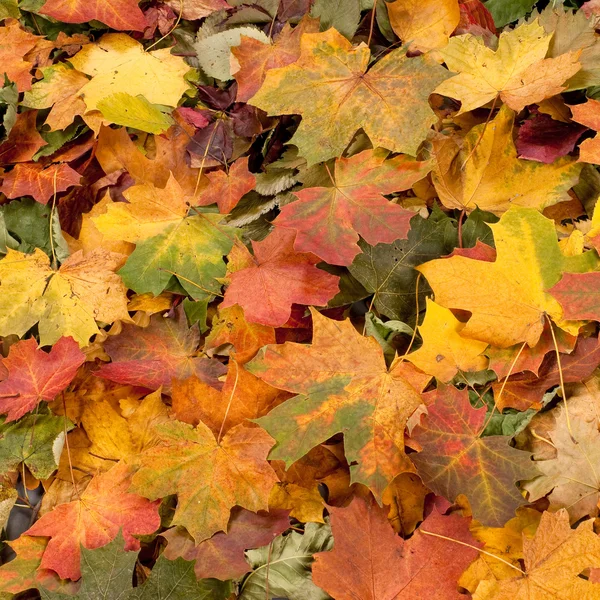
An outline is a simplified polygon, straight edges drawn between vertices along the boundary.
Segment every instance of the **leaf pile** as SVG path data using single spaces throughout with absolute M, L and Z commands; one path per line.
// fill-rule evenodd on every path
M 503 0 L 0 0 L 0 495 L 0 599 L 423 600 L 600 600 L 600 203 L 600 1 Z

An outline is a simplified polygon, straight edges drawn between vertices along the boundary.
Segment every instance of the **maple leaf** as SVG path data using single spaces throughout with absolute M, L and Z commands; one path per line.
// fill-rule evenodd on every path
M 143 31 L 147 25 L 144 15 L 139 7 L 137 0 L 94 0 L 85 2 L 68 0 L 47 0 L 40 10 L 40 13 L 66 23 L 85 23 L 93 20 L 97 20 L 114 29 L 121 30 Z
M 82 347 L 87 345 L 90 337 L 99 331 L 95 321 L 110 323 L 118 319 L 129 321 L 126 305 L 125 287 L 113 270 L 121 264 L 123 256 L 98 249 L 86 255 L 79 251 L 69 257 L 58 270 L 51 269 L 49 257 L 38 249 L 29 255 L 8 249 L 6 256 L 0 260 L 0 304 L 2 315 L 0 319 L 0 335 L 15 334 L 21 336 L 38 322 L 40 345 L 52 345 L 63 336 L 72 336 Z
M 577 332 L 577 325 L 573 328 L 561 321 L 562 311 L 557 301 L 547 292 L 559 279 L 563 272 L 586 272 L 596 268 L 596 258 L 590 252 L 575 256 L 566 256 L 560 251 L 553 223 L 535 210 L 527 208 L 512 207 L 502 217 L 498 223 L 489 225 L 493 232 L 497 250 L 496 262 L 480 261 L 458 256 L 431 261 L 416 268 L 425 275 L 434 292 L 437 303 L 448 308 L 472 311 L 472 315 L 461 333 L 463 337 L 477 339 L 499 347 L 507 347 L 525 341 L 532 347 L 538 342 L 545 325 L 545 315 L 550 315 L 564 330 Z
M 256 39 L 242 35 L 240 44 L 231 48 L 231 52 L 238 64 L 232 70 L 232 74 L 236 80 L 238 85 L 236 98 L 238 102 L 246 102 L 258 92 L 266 77 L 268 70 L 284 67 L 296 61 L 300 56 L 300 44 L 302 36 L 306 33 L 315 33 L 319 31 L 319 20 L 305 15 L 297 26 L 293 28 L 287 22 L 284 27 L 273 39 L 272 43 L 266 44 Z
M 302 114 L 302 122 L 290 142 L 298 147 L 300 155 L 306 158 L 309 165 L 340 156 L 358 129 L 363 128 L 374 145 L 415 156 L 435 117 L 427 102 L 427 98 L 437 85 L 448 77 L 448 73 L 428 56 L 407 58 L 405 49 L 395 49 L 367 70 L 371 52 L 366 46 L 353 47 L 349 41 L 333 28 L 323 33 L 305 33 L 301 40 L 301 57 L 294 63 L 282 68 L 268 70 L 263 86 L 248 102 L 272 115 L 283 114 Z
M 481 355 L 487 347 L 486 343 L 461 337 L 460 333 L 465 325 L 455 318 L 451 311 L 440 306 L 431 300 L 427 299 L 426 315 L 423 322 L 418 329 L 423 341 L 421 348 L 409 354 L 405 358 L 426 373 L 434 376 L 442 382 L 448 382 L 460 371 L 477 371 L 485 369 L 488 363 L 487 358 Z
M 11 81 L 15 83 L 19 92 L 22 92 L 31 89 L 32 76 L 31 71 L 34 65 L 32 61 L 26 59 L 26 55 L 34 49 L 41 38 L 30 33 L 22 28 L 17 20 L 8 18 L 0 29 L 0 59 L 4 73 Z
M 467 34 L 451 38 L 447 46 L 439 51 L 450 71 L 459 74 L 440 83 L 435 90 L 436 93 L 454 98 L 461 102 L 460 114 L 473 110 L 499 98 L 508 106 L 518 112 L 526 106 L 556 95 L 566 89 L 564 82 L 574 75 L 582 67 L 578 60 L 580 51 L 567 52 L 556 58 L 545 59 L 552 36 L 545 33 L 544 28 L 535 21 L 501 33 L 496 52 L 486 46 L 481 39 L 471 34 Z
M 17 115 L 16 120 L 10 131 L 7 139 L 0 144 L 0 165 L 31 161 L 40 148 L 46 145 L 46 141 L 41 137 L 36 128 L 37 110 L 31 110 Z
M 592 99 L 588 99 L 586 103 L 582 104 L 569 106 L 573 116 L 573 120 L 597 132 L 600 131 L 600 101 Z M 596 135 L 594 138 L 584 140 L 579 147 L 580 152 L 579 161 L 597 164 L 600 160 L 600 139 Z
M 55 571 L 62 578 L 78 579 L 81 575 L 80 566 L 80 548 L 94 549 L 104 546 L 114 539 L 121 528 L 126 543 L 125 548 L 129 550 L 140 549 L 139 541 L 132 535 L 149 534 L 155 531 L 160 525 L 157 502 L 151 502 L 128 491 L 131 481 L 131 468 L 120 462 L 105 473 L 95 476 L 78 500 L 60 505 L 53 510 L 43 515 L 25 534 L 33 536 L 45 536 L 51 538 L 42 558 L 41 567 Z
M 394 31 L 403 42 L 409 44 L 410 51 L 417 51 L 426 52 L 433 49 L 444 47 L 449 42 L 449 37 L 459 24 L 460 12 L 458 0 L 424 0 L 397 0 L 387 4 L 387 8 L 391 26 Z
M 448 386 L 439 388 L 429 396 L 428 413 L 423 424 L 416 427 L 410 435 L 423 447 L 422 452 L 410 455 L 425 485 L 436 493 L 452 501 L 461 493 L 468 497 L 473 513 L 473 517 L 484 524 L 500 526 L 514 516 L 514 510 L 525 501 L 515 486 L 515 482 L 530 479 L 539 474 L 528 453 L 509 446 L 510 438 L 506 436 L 481 436 L 481 430 L 486 419 L 486 410 L 474 410 L 469 401 L 467 391 Z
M 159 437 L 158 444 L 143 451 L 136 460 L 139 467 L 133 478 L 132 489 L 148 498 L 162 498 L 171 494 L 177 494 L 178 500 L 172 523 L 186 528 L 197 544 L 219 531 L 226 531 L 231 508 L 236 505 L 255 511 L 268 510 L 268 495 L 277 478 L 266 460 L 266 456 L 273 443 L 272 437 L 259 428 L 242 424 L 234 427 L 217 439 L 208 427 L 200 422 L 195 428 L 185 423 L 174 421 L 156 426 Z
M 462 597 L 458 592 L 456 581 L 461 572 L 477 555 L 477 543 L 469 533 L 469 520 L 455 514 L 445 517 L 435 510 L 422 524 L 413 537 L 407 543 L 395 533 L 387 521 L 386 511 L 371 501 L 356 497 L 348 508 L 330 508 L 334 547 L 332 551 L 316 555 L 313 567 L 313 581 L 335 598 L 360 598 L 364 600 L 392 600 L 400 598 L 438 598 L 442 600 L 458 600 Z M 426 535 L 423 531 L 451 538 L 450 540 Z M 451 541 L 456 540 L 472 547 L 459 546 Z M 361 523 L 361 527 L 356 527 L 355 523 Z M 389 577 L 390 570 L 395 574 Z M 357 547 L 363 550 L 357 553 Z
M 300 252 L 312 252 L 325 261 L 334 264 L 349 265 L 360 250 L 356 243 L 361 235 L 367 243 L 391 242 L 406 237 L 412 213 L 386 200 L 382 195 L 410 188 L 414 183 L 426 176 L 430 168 L 429 163 L 416 161 L 401 155 L 388 160 L 386 151 L 379 149 L 364 151 L 349 158 L 336 158 L 334 172 L 331 176 L 332 187 L 318 187 L 306 188 L 294 193 L 298 200 L 282 207 L 280 214 L 275 221 L 275 226 L 291 229 L 296 232 L 295 249 Z
M 293 231 L 277 228 L 262 242 L 252 242 L 254 257 L 241 245 L 234 246 L 229 258 L 229 270 L 233 262 L 235 266 L 229 277 L 230 283 L 226 291 L 221 307 L 228 308 L 236 304 L 243 308 L 246 320 L 274 327 L 279 327 L 285 324 L 291 316 L 292 304 L 301 304 L 323 306 L 339 292 L 339 279 L 333 275 L 317 268 L 318 258 L 312 254 L 296 252 L 294 248 L 295 235 Z
M 523 535 L 523 550 L 525 569 L 522 574 L 512 578 L 499 581 L 486 580 L 480 583 L 474 595 L 474 600 L 508 600 L 532 598 L 564 598 L 568 600 L 580 598 L 595 598 L 600 592 L 600 586 L 578 576 L 587 568 L 600 566 L 600 538 L 593 532 L 591 520 L 581 523 L 575 531 L 571 529 L 566 511 L 562 510 L 556 513 L 544 512 L 534 538 L 530 539 Z
M 565 273 L 559 282 L 554 285 L 549 292 L 554 298 L 558 300 L 562 308 L 565 319 L 583 319 L 600 320 L 600 294 L 598 293 L 600 282 L 600 273 L 596 272 L 579 274 Z
M 8 198 L 16 198 L 24 196 L 31 196 L 37 201 L 46 205 L 55 193 L 65 191 L 70 187 L 79 185 L 81 176 L 65 163 L 50 165 L 47 169 L 38 163 L 24 163 L 15 165 L 14 169 L 9 173 L 4 175 L 2 185 L 0 189 Z
M 125 92 L 134 96 L 141 95 L 152 104 L 175 107 L 188 86 L 184 78 L 189 68 L 182 58 L 172 55 L 169 48 L 146 52 L 141 44 L 126 34 L 111 33 L 103 35 L 97 43 L 87 45 L 68 61 L 77 69 L 93 78 L 78 91 L 82 95 L 88 111 L 98 110 L 98 102 L 118 92 Z
M 46 353 L 39 349 L 34 338 L 18 342 L 10 348 L 8 357 L 1 360 L 2 367 L 6 375 L 0 383 L 0 412 L 7 414 L 7 422 L 13 421 L 34 409 L 42 400 L 51 401 L 71 383 L 78 369 L 85 362 L 85 355 L 79 350 L 79 346 L 72 338 L 63 337 Z
M 575 159 L 565 157 L 549 165 L 518 159 L 512 136 L 514 114 L 508 107 L 503 107 L 490 123 L 474 126 L 464 139 L 439 135 L 432 141 L 432 154 L 435 159 L 432 176 L 435 187 L 441 201 L 447 207 L 470 211 L 476 207 L 500 215 L 514 205 L 541 209 L 569 199 L 569 189 L 579 181 L 580 168 Z
M 247 321 L 242 308 L 238 305 L 234 305 L 229 308 L 224 308 L 220 305 L 217 313 L 213 319 L 211 330 L 205 341 L 204 349 L 211 357 L 221 347 L 228 345 L 234 346 L 229 355 L 240 364 L 244 364 L 253 358 L 261 347 L 275 343 L 275 332 L 273 328 Z
M 288 510 L 274 510 L 268 513 L 255 513 L 239 508 L 233 508 L 226 533 L 221 532 L 197 545 L 182 527 L 172 528 L 161 534 L 168 542 L 163 555 L 170 560 L 181 557 L 187 560 L 195 560 L 195 573 L 198 578 L 216 578 L 221 580 L 238 579 L 251 570 L 244 556 L 245 550 L 262 546 L 271 542 L 273 538 L 289 528 Z
M 233 360 L 229 363 L 226 382 L 220 391 L 193 376 L 182 381 L 178 380 L 173 381 L 172 400 L 173 411 L 177 419 L 195 426 L 201 421 L 208 426 L 216 436 L 226 432 L 233 427 L 246 421 L 264 416 L 269 410 L 282 402 L 288 397 L 286 393 L 272 387 L 251 374 Z
M 354 482 L 365 483 L 379 497 L 389 482 L 402 471 L 411 469 L 404 451 L 404 430 L 407 419 L 422 402 L 419 392 L 429 379 L 397 360 L 387 369 L 381 348 L 375 339 L 360 336 L 349 321 L 332 321 L 311 308 L 313 323 L 313 343 L 309 346 L 289 342 L 280 346 L 266 346 L 245 368 L 271 385 L 299 395 L 283 403 L 257 422 L 278 441 L 269 458 L 284 460 L 288 466 L 337 433 L 344 432 L 346 455 Z
M 219 212 L 223 214 L 229 214 L 244 195 L 254 189 L 256 178 L 248 169 L 248 156 L 237 160 L 230 166 L 228 172 L 222 171 L 215 171 L 206 175 L 210 185 L 206 189 L 202 191 L 198 201 L 198 205 L 206 206 L 217 202 L 219 208 Z
M 45 124 L 49 126 L 51 131 L 61 130 L 69 126 L 78 115 L 83 115 L 86 111 L 85 103 L 79 94 L 79 90 L 88 83 L 88 79 L 83 73 L 71 68 L 64 62 L 41 69 L 44 78 L 34 83 L 29 91 L 25 93 L 22 103 L 25 106 L 36 109 L 52 108 L 46 118 Z
M 16 471 L 20 464 L 26 465 L 32 475 L 38 479 L 46 479 L 56 470 L 58 461 L 64 442 L 66 431 L 73 428 L 73 424 L 63 418 L 40 414 L 31 415 L 12 424 L 0 421 L 0 435 L 2 442 L 0 449 L 0 473 L 5 474 L 11 471 Z
M 201 338 L 197 327 L 188 328 L 185 315 L 182 310 L 177 310 L 174 318 L 166 318 L 161 315 L 153 315 L 148 326 L 143 328 L 128 324 L 124 326 L 120 335 L 108 338 L 103 345 L 112 362 L 96 371 L 96 375 L 119 383 L 140 386 L 150 389 L 158 389 L 162 387 L 166 393 L 170 393 L 172 379 L 185 379 L 193 374 L 210 383 L 217 384 L 217 377 L 225 371 L 219 364 L 195 355 Z

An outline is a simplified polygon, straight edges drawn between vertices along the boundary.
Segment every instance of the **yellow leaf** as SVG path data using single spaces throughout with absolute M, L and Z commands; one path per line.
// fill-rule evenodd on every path
M 387 5 L 390 21 L 393 30 L 405 44 L 410 43 L 410 50 L 423 52 L 444 47 L 448 42 L 449 37 L 459 24 L 460 12 L 458 0 L 397 0 Z
M 117 319 L 128 320 L 126 289 L 120 278 L 114 271 L 122 265 L 124 256 L 98 249 L 85 256 L 80 251 L 73 255 L 56 271 L 51 268 L 48 256 L 39 249 L 29 255 L 9 249 L 5 257 L 0 262 L 0 336 L 15 334 L 21 336 L 38 322 L 41 345 L 52 345 L 62 336 L 72 336 L 82 347 L 87 345 L 91 336 L 99 332 L 96 321 L 111 323 Z
M 512 109 L 518 112 L 530 104 L 536 103 L 561 93 L 568 86 L 562 85 L 582 67 L 578 60 L 580 51 L 566 53 L 556 58 L 545 59 L 552 35 L 548 35 L 537 21 L 521 25 L 513 30 L 504 31 L 500 36 L 496 52 L 486 46 L 481 38 L 470 34 L 453 37 L 445 48 L 439 51 L 449 69 L 457 75 L 441 83 L 435 90 L 439 94 L 459 100 L 462 104 L 459 114 L 467 112 L 484 105 L 498 97 Z
M 464 139 L 440 135 L 433 140 L 433 153 L 435 160 L 432 178 L 441 202 L 448 208 L 455 208 L 471 211 L 477 207 L 500 215 L 513 205 L 542 209 L 570 198 L 568 191 L 578 182 L 581 168 L 571 157 L 560 158 L 552 164 L 548 164 L 518 159 L 512 136 L 514 114 L 508 107 L 502 107 L 497 116 L 486 125 L 482 124 L 472 128 Z
M 488 359 L 482 355 L 488 344 L 484 342 L 461 337 L 460 332 L 465 328 L 465 324 L 458 321 L 449 309 L 443 307 L 428 298 L 425 319 L 419 328 L 419 332 L 423 340 L 423 345 L 417 350 L 404 357 L 424 372 L 435 377 L 444 383 L 450 381 L 459 371 L 477 371 L 485 369 L 488 363 Z
M 117 92 L 100 100 L 97 106 L 105 119 L 116 124 L 137 129 L 148 133 L 159 134 L 165 132 L 173 123 L 172 119 L 157 106 L 150 103 L 141 95 L 134 96 L 124 92 Z
M 83 97 L 88 111 L 98 110 L 100 101 L 118 92 L 125 92 L 133 96 L 142 95 L 152 104 L 175 107 L 188 86 L 184 76 L 190 68 L 181 57 L 173 56 L 169 48 L 146 52 L 141 44 L 126 34 L 118 33 L 105 34 L 96 44 L 89 44 L 69 60 L 77 70 L 91 76 L 91 80 L 79 90 Z

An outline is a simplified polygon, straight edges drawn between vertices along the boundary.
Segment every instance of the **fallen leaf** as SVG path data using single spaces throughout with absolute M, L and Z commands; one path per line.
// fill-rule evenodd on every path
M 99 0 L 85 1 L 59 0 L 47 0 L 40 10 L 40 13 L 66 23 L 84 23 L 95 20 L 103 23 L 112 29 L 123 30 L 143 31 L 147 24 L 142 11 L 138 6 L 138 0 Z

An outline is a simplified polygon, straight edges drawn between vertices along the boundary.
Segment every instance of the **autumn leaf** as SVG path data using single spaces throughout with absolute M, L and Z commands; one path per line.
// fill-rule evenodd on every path
M 112 362 L 103 366 L 97 371 L 96 375 L 121 383 L 155 389 L 163 388 L 166 393 L 170 393 L 172 379 L 184 379 L 193 375 L 212 383 L 217 383 L 217 377 L 225 371 L 216 363 L 196 355 L 200 337 L 197 327 L 188 328 L 184 311 L 177 310 L 174 318 L 166 318 L 159 314 L 151 316 L 148 327 L 142 328 L 132 325 L 124 325 L 122 333 L 107 340 L 103 345 Z
M 459 335 L 465 325 L 453 316 L 451 311 L 440 306 L 428 298 L 425 319 L 418 329 L 423 341 L 421 348 L 407 355 L 406 359 L 426 373 L 435 377 L 443 382 L 448 382 L 460 371 L 479 371 L 486 368 L 488 361 L 482 354 L 488 345 L 484 342 L 463 338 Z
M 434 260 L 417 267 L 425 276 L 434 291 L 437 303 L 448 308 L 467 310 L 473 313 L 462 333 L 464 337 L 476 339 L 500 347 L 506 347 L 525 341 L 531 348 L 538 342 L 545 324 L 545 314 L 566 330 L 576 334 L 577 329 L 562 322 L 562 311 L 557 301 L 547 292 L 559 279 L 562 273 L 591 271 L 596 268 L 596 257 L 590 252 L 575 256 L 563 256 L 558 244 L 553 223 L 532 209 L 513 207 L 506 212 L 498 223 L 490 225 L 493 232 L 497 250 L 496 262 L 479 261 L 459 256 Z M 461 286 L 456 285 L 456 278 L 461 279 Z
M 95 0 L 88 2 L 61 0 L 47 0 L 40 10 L 40 13 L 67 23 L 83 23 L 94 20 L 100 21 L 111 28 L 119 30 L 127 30 L 142 31 L 147 24 L 143 14 L 138 5 L 137 0 L 120 0 L 116 3 L 112 0 Z
M 570 528 L 566 511 L 562 510 L 556 513 L 544 512 L 535 536 L 532 540 L 523 537 L 523 548 L 525 571 L 515 572 L 516 577 L 499 581 L 487 580 L 480 583 L 474 595 L 474 600 L 505 600 L 519 598 L 533 598 L 564 597 L 566 600 L 597 596 L 600 590 L 599 585 L 577 576 L 589 567 L 598 567 L 600 563 L 600 541 L 592 529 L 592 520 L 581 523 L 575 531 Z
M 291 65 L 268 71 L 263 86 L 248 102 L 272 115 L 283 114 L 302 114 L 303 121 L 290 142 L 298 147 L 300 154 L 311 164 L 340 156 L 358 129 L 363 128 L 374 145 L 415 156 L 418 148 L 435 118 L 426 100 L 437 85 L 449 75 L 428 56 L 407 59 L 405 49 L 395 49 L 369 69 L 370 51 L 365 47 L 353 48 L 350 42 L 334 29 L 321 33 L 302 35 L 300 59 Z M 306 98 L 312 98 L 307 106 Z
M 409 44 L 410 51 L 417 51 L 426 52 L 433 49 L 442 48 L 448 43 L 449 37 L 459 24 L 460 12 L 458 0 L 445 0 L 441 2 L 434 0 L 428 0 L 421 2 L 414 0 L 397 0 L 387 4 L 387 8 L 392 29 L 405 44 Z
M 11 129 L 7 139 L 0 144 L 0 165 L 7 165 L 13 163 L 21 163 L 31 161 L 36 153 L 46 144 L 45 140 L 41 137 L 36 128 L 37 110 L 31 110 L 17 115 L 15 122 Z
M 406 542 L 393 531 L 386 518 L 386 511 L 371 501 L 357 497 L 347 508 L 330 508 L 334 547 L 331 552 L 317 554 L 313 570 L 313 581 L 335 598 L 348 598 L 355 597 L 367 600 L 392 600 L 396 598 L 421 598 L 460 599 L 456 582 L 458 576 L 477 555 L 477 543 L 469 533 L 468 520 L 455 514 L 445 517 L 435 510 L 424 522 L 413 538 Z M 470 548 L 453 543 L 452 539 L 467 544 Z M 390 570 L 394 572 L 395 577 L 389 577 Z M 423 532 L 434 533 L 430 537 Z M 356 527 L 355 523 L 361 523 L 361 527 Z
M 402 471 L 411 469 L 404 451 L 404 429 L 407 419 L 421 403 L 420 391 L 430 378 L 414 371 L 398 360 L 387 370 L 380 345 L 373 339 L 360 336 L 349 321 L 332 321 L 313 310 L 313 342 L 309 347 L 289 342 L 281 346 L 266 346 L 247 366 L 248 370 L 271 385 L 299 395 L 283 403 L 257 422 L 275 438 L 277 443 L 270 455 L 270 459 L 282 459 L 289 466 L 313 448 L 337 433 L 344 433 L 346 458 L 351 465 L 352 481 L 363 483 L 372 489 L 379 497 L 389 482 Z
M 271 437 L 259 428 L 242 424 L 232 428 L 222 436 L 216 437 L 206 425 L 200 422 L 196 427 L 177 421 L 172 421 L 156 427 L 159 438 L 158 444 L 142 452 L 136 461 L 139 467 L 133 477 L 132 490 L 152 499 L 161 498 L 171 494 L 177 494 L 178 500 L 172 523 L 186 528 L 197 544 L 220 531 L 226 531 L 231 509 L 236 505 L 255 512 L 268 509 L 268 493 L 278 479 L 265 458 L 274 441 Z
M 180 557 L 195 561 L 194 570 L 198 578 L 216 578 L 221 580 L 238 579 L 251 569 L 244 557 L 244 550 L 264 546 L 289 527 L 288 511 L 282 510 L 275 510 L 268 513 L 255 513 L 239 508 L 233 508 L 226 533 L 221 532 L 197 545 L 182 527 L 172 528 L 161 534 L 168 542 L 164 555 L 170 560 Z
M 526 501 L 515 486 L 515 482 L 531 479 L 539 473 L 530 458 L 530 454 L 508 446 L 511 438 L 504 436 L 481 436 L 486 411 L 472 409 L 466 390 L 460 391 L 453 387 L 441 387 L 429 396 L 428 414 L 424 421 L 414 429 L 411 435 L 424 450 L 411 456 L 425 485 L 436 493 L 452 501 L 460 494 L 466 495 L 469 500 L 475 519 L 487 525 L 501 526 L 514 515 L 514 510 Z
M 0 190 L 9 198 L 16 198 L 24 196 L 31 196 L 40 203 L 45 204 L 57 193 L 66 191 L 70 187 L 78 185 L 81 177 L 76 171 L 64 163 L 51 165 L 47 168 L 38 163 L 24 163 L 16 165 L 12 171 L 4 176 Z
M 284 206 L 275 222 L 276 227 L 290 228 L 296 232 L 295 249 L 300 252 L 312 252 L 325 261 L 334 264 L 349 265 L 359 251 L 358 242 L 360 234 L 367 243 L 374 244 L 381 242 L 388 243 L 406 237 L 413 214 L 386 200 L 382 195 L 406 189 L 427 175 L 431 165 L 400 156 L 387 160 L 387 152 L 381 150 L 365 151 L 347 159 L 341 158 L 336 160 L 335 169 L 331 176 L 331 187 L 317 187 L 304 189 L 294 193 L 298 200 Z
M 79 367 L 86 359 L 73 338 L 62 337 L 47 354 L 39 349 L 36 342 L 33 338 L 21 341 L 10 348 L 8 357 L 1 360 L 2 367 L 6 375 L 0 383 L 0 412 L 7 414 L 7 421 L 14 421 L 33 409 L 43 400 L 50 401 L 66 388 L 73 379 Z
M 570 199 L 568 192 L 579 180 L 580 168 L 574 159 L 567 157 L 559 159 L 550 165 L 518 159 L 512 136 L 514 113 L 504 106 L 492 121 L 473 127 L 463 139 L 439 135 L 432 141 L 432 152 L 434 159 L 432 178 L 441 201 L 445 207 L 471 211 L 476 207 L 500 215 L 513 206 L 521 206 L 542 209 Z
M 5 76 L 16 84 L 19 93 L 31 89 L 32 76 L 31 71 L 34 65 L 32 61 L 25 58 L 35 47 L 41 38 L 30 33 L 22 28 L 17 20 L 8 18 L 0 29 L 0 59 Z
M 62 504 L 40 518 L 26 533 L 32 536 L 43 536 L 51 538 L 42 558 L 41 567 L 54 570 L 62 578 L 78 579 L 81 575 L 80 566 L 80 548 L 94 549 L 104 546 L 114 539 L 121 528 L 125 542 L 125 548 L 129 550 L 139 549 L 139 542 L 133 535 L 148 534 L 154 532 L 160 524 L 158 505 L 128 491 L 131 481 L 131 469 L 120 462 L 107 472 L 94 477 L 79 499 L 69 503 Z
M 266 240 L 259 242 L 252 242 L 254 257 L 243 246 L 235 246 L 229 256 L 229 269 L 234 263 L 235 269 L 229 275 L 229 282 L 221 308 L 228 308 L 236 304 L 244 309 L 245 318 L 252 322 L 273 327 L 279 327 L 285 324 L 290 317 L 293 304 L 324 306 L 339 292 L 339 280 L 335 276 L 317 268 L 318 258 L 310 253 L 302 253 L 294 250 L 295 232 L 284 229 L 276 229 Z
M 499 98 L 514 111 L 520 111 L 526 106 L 556 95 L 566 89 L 565 82 L 582 68 L 578 60 L 580 53 L 576 51 L 566 53 L 556 58 L 545 59 L 551 38 L 537 21 L 527 24 L 523 24 L 511 31 L 505 31 L 500 34 L 497 51 L 486 46 L 481 39 L 471 34 L 453 37 L 445 48 L 438 50 L 449 70 L 458 74 L 440 83 L 435 90 L 437 93 L 457 99 L 461 102 L 460 114 L 482 106 Z
M 33 254 L 28 255 L 9 249 L 5 257 L 0 260 L 0 305 L 3 315 L 0 319 L 0 335 L 22 335 L 38 322 L 41 345 L 52 345 L 63 336 L 70 336 L 82 346 L 86 346 L 91 336 L 99 332 L 96 321 L 111 323 L 118 319 L 129 320 L 126 305 L 125 287 L 114 271 L 122 262 L 122 256 L 99 249 L 85 256 L 80 251 L 68 258 L 58 270 L 51 269 L 49 257 L 37 248 Z

